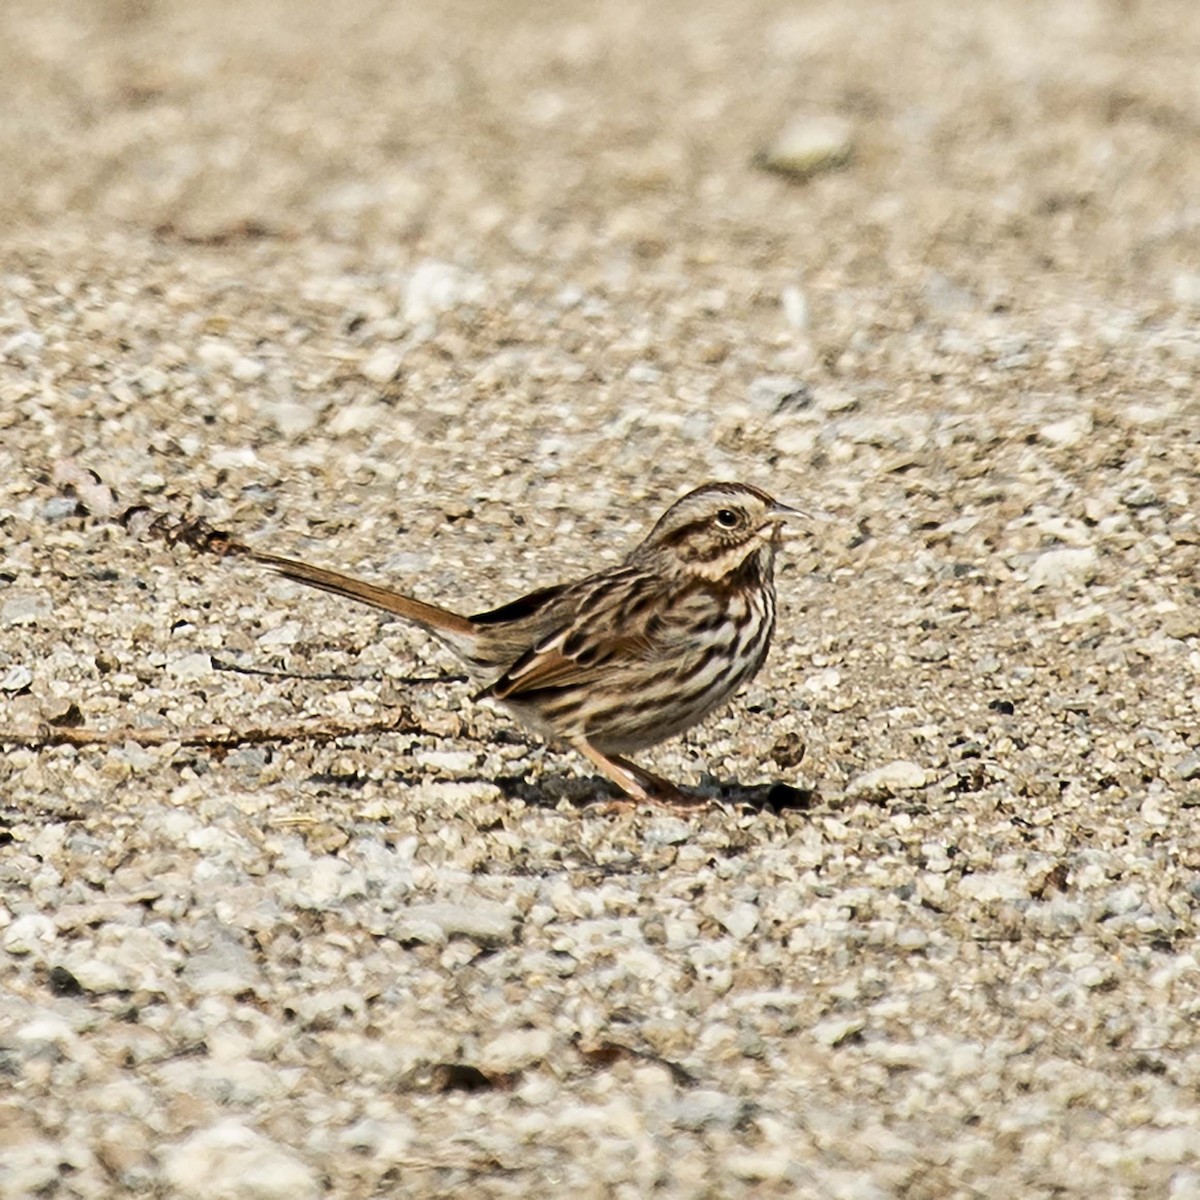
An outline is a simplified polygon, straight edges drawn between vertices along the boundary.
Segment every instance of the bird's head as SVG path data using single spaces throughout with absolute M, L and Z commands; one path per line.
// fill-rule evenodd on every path
M 752 555 L 759 555 L 759 564 L 770 571 L 782 521 L 806 515 L 779 502 L 755 486 L 732 482 L 718 482 L 705 484 L 682 497 L 668 509 L 633 553 L 632 559 L 652 559 L 679 572 L 715 581 L 737 573 Z

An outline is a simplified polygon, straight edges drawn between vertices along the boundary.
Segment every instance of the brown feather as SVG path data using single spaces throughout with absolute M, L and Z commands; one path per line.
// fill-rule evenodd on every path
M 268 567 L 284 578 L 373 606 L 432 630 L 464 637 L 476 637 L 476 630 L 469 619 L 439 606 L 424 602 L 391 589 L 363 581 L 342 573 L 273 554 L 247 549 L 246 553 L 255 561 Z

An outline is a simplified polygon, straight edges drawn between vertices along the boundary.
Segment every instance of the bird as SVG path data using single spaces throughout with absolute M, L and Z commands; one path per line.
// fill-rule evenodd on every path
M 476 698 L 498 702 L 534 733 L 577 750 L 632 801 L 679 806 L 703 801 L 630 761 L 626 756 L 675 736 L 704 720 L 757 674 L 768 654 L 776 623 L 775 562 L 785 521 L 810 517 L 757 487 L 739 482 L 708 482 L 677 499 L 622 561 L 577 579 L 538 589 L 500 606 L 468 616 L 382 585 L 253 547 L 199 519 L 172 526 L 160 516 L 149 525 L 153 531 L 198 550 L 247 559 L 289 580 L 380 609 L 424 629 L 452 652 L 480 686 Z

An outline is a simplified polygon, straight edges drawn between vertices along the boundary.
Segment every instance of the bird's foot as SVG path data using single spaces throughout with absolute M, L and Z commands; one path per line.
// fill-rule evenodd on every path
M 678 812 L 692 812 L 711 803 L 709 798 L 693 794 L 619 756 L 605 756 L 587 742 L 579 742 L 576 747 L 625 793 L 626 798 L 612 801 L 600 802 L 603 812 L 625 812 L 641 803 L 648 803 Z

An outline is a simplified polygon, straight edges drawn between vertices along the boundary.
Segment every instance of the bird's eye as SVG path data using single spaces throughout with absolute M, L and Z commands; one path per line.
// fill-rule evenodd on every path
M 720 509 L 716 514 L 716 520 L 717 524 L 726 529 L 733 529 L 738 523 L 738 515 L 734 510 L 728 509 Z

